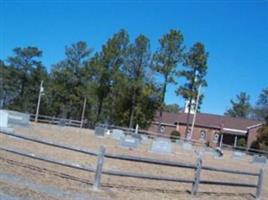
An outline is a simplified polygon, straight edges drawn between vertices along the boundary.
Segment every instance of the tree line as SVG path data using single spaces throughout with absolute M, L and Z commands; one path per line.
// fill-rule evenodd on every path
M 180 30 L 171 29 L 159 39 L 158 48 L 152 53 L 149 38 L 140 33 L 132 42 L 127 31 L 121 30 L 117 32 L 103 44 L 101 50 L 96 52 L 83 40 L 65 47 L 65 58 L 52 65 L 49 72 L 41 61 L 43 52 L 37 47 L 30 46 L 26 47 L 20 47 L 13 49 L 13 54 L 4 60 L 0 60 L 0 69 L 1 73 L 0 82 L 1 87 L 0 96 L 0 107 L 30 113 L 35 113 L 40 83 L 43 79 L 45 89 L 40 106 L 40 114 L 81 120 L 82 104 L 86 101 L 85 118 L 93 125 L 99 122 L 107 121 L 114 124 L 132 127 L 137 123 L 142 127 L 147 127 L 158 110 L 161 118 L 163 111 L 171 109 L 180 110 L 174 105 L 168 106 L 164 104 L 167 86 L 171 84 L 176 84 L 179 78 L 184 79 L 184 84 L 178 86 L 175 95 L 179 95 L 193 103 L 196 98 L 199 85 L 206 86 L 207 61 L 208 55 L 204 45 L 200 42 L 195 43 L 192 47 L 187 48 L 184 43 L 184 37 Z M 200 105 L 202 100 L 201 96 Z
M 259 96 L 255 105 L 250 104 L 250 95 L 249 95 L 245 92 L 241 92 L 237 95 L 235 99 L 231 99 L 230 101 L 231 105 L 230 108 L 228 108 L 224 114 L 228 116 L 234 117 L 238 117 L 247 119 L 251 119 L 255 120 L 264 121 L 268 120 L 268 88 L 264 88 L 261 92 Z
M 225 112 L 225 115 L 233 117 L 238 117 L 250 119 L 259 120 L 259 121 L 264 124 L 257 130 L 257 138 L 251 145 L 252 148 L 256 149 L 260 149 L 268 151 L 268 88 L 264 88 L 261 92 L 255 105 L 251 105 L 250 102 L 250 97 L 247 93 L 243 92 L 240 92 L 236 97 L 236 99 L 233 99 L 229 102 L 231 103 L 231 107 Z

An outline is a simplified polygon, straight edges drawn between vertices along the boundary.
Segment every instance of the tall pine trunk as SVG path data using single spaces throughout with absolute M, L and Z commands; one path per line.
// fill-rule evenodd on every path
M 133 128 L 133 123 L 135 111 L 136 101 L 136 92 L 137 92 L 135 88 L 133 92 L 132 98 L 131 105 L 132 103 L 131 108 L 130 119 L 129 124 L 129 128 Z
M 187 123 L 186 121 L 187 125 L 186 123 L 185 135 L 187 138 L 187 135 L 189 127 L 190 119 L 190 114 L 192 113 L 190 113 L 192 105 L 192 99 L 191 97 L 188 105 L 187 116 Z
M 164 104 L 165 96 L 167 85 L 167 76 L 165 76 L 165 78 L 162 92 L 162 96 L 161 103 L 160 111 L 159 115 L 160 114 L 159 123 L 158 130 L 160 134 L 161 125 L 162 121 L 162 117 L 164 108 Z
M 194 76 L 191 80 L 192 83 L 190 88 L 191 94 L 189 103 L 188 108 L 187 117 L 187 121 L 185 133 L 185 136 L 187 136 L 188 128 L 189 130 L 190 115 L 191 110 L 192 106 L 192 101 L 193 99 L 192 94 L 195 86 L 196 70 L 195 68 L 193 73 L 194 75 Z
M 97 114 L 96 120 L 94 124 L 95 124 L 99 121 L 100 115 L 102 111 L 103 101 L 104 100 L 101 96 L 101 98 L 99 98 L 99 102 Z

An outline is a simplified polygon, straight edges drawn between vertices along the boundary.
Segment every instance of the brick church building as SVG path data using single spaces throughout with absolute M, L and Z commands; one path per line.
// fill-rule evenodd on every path
M 252 142 L 256 139 L 258 127 L 259 129 L 263 124 L 262 122 L 240 118 L 235 118 L 231 117 L 212 114 L 202 113 L 197 113 L 193 131 L 192 132 L 192 139 L 208 143 L 214 146 L 218 146 L 220 143 L 234 146 L 240 138 L 244 138 L 246 142 L 247 147 L 251 147 Z M 179 113 L 177 114 L 164 112 L 162 115 L 162 119 L 161 121 L 158 113 L 148 130 L 154 132 L 159 132 L 159 126 L 161 134 L 168 136 L 174 130 L 180 131 L 181 137 L 186 138 L 190 135 L 186 135 L 185 132 L 187 121 L 187 113 Z M 190 116 L 190 123 L 189 127 L 191 127 L 191 122 L 192 124 L 194 114 L 192 113 Z

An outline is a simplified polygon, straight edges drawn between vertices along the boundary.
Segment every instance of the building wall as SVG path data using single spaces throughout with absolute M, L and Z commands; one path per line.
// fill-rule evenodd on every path
M 205 141 L 208 142 L 210 146 L 215 147 L 219 145 L 220 141 L 220 136 L 216 144 L 214 141 L 215 134 L 220 132 L 220 130 L 212 128 L 200 127 L 194 127 L 192 138 L 194 140 L 200 140 L 200 137 L 201 131 L 205 131 L 206 135 L 206 137 Z M 174 130 L 180 131 L 181 137 L 186 138 L 185 129 L 186 131 L 186 125 L 169 125 L 165 124 L 167 125 L 161 125 L 165 127 L 164 131 L 162 134 L 170 137 L 170 133 Z M 247 147 L 250 147 L 253 141 L 255 141 L 257 137 L 257 130 L 261 127 L 255 127 L 257 128 L 253 128 L 248 131 L 247 140 Z M 223 144 L 234 145 L 235 135 L 225 134 L 224 135 L 223 140 Z M 159 133 L 158 129 L 159 125 L 157 124 L 152 123 L 148 130 L 152 132 Z M 238 139 L 240 138 L 239 136 Z
M 204 131 L 206 135 L 205 142 L 209 142 L 209 145 L 214 147 L 218 146 L 220 140 L 220 136 L 217 142 L 215 144 L 214 139 L 215 133 L 219 133 L 219 130 L 211 128 L 195 127 L 193 131 L 192 139 L 195 140 L 200 140 L 201 131 Z M 186 128 L 186 125 L 175 125 L 177 126 L 172 125 L 168 126 L 169 125 L 161 125 L 165 127 L 163 134 L 167 136 L 170 136 L 170 133 L 174 130 L 180 131 L 181 137 L 186 138 L 185 132 Z M 151 124 L 151 125 L 148 130 L 149 131 L 153 132 L 158 133 L 158 124 Z
M 257 128 L 253 128 L 248 131 L 247 146 L 248 147 L 250 147 L 253 141 L 255 141 L 257 138 L 257 130 L 261 127 L 255 127 Z
M 171 132 L 174 130 L 176 130 L 176 126 L 174 125 L 160 125 L 164 127 L 165 127 L 164 130 L 164 132 L 162 134 L 166 136 L 170 136 Z M 159 125 L 157 124 L 151 124 L 151 125 L 148 130 L 148 131 L 152 132 L 159 133 L 158 128 L 159 130 Z
M 212 146 L 217 146 L 220 138 L 218 140 L 215 144 L 214 141 L 214 139 L 215 133 L 219 133 L 219 130 L 211 128 L 198 127 L 194 127 L 194 129 L 192 135 L 192 139 L 194 140 L 198 140 L 202 141 L 201 138 L 201 131 L 205 132 L 206 137 L 205 138 L 205 142 L 209 142 L 209 145 Z M 186 126 L 184 125 L 178 125 L 179 128 L 178 129 L 181 134 L 181 136 L 186 138 L 185 129 L 186 131 Z

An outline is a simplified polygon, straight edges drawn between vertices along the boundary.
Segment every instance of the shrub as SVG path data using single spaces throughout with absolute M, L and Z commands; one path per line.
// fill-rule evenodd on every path
M 176 142 L 176 140 L 178 140 L 180 136 L 180 132 L 176 130 L 173 130 L 170 135 L 170 138 L 172 142 Z
M 238 138 L 237 145 L 239 147 L 245 147 L 246 146 L 246 142 L 245 138 L 240 138 L 239 140 Z

